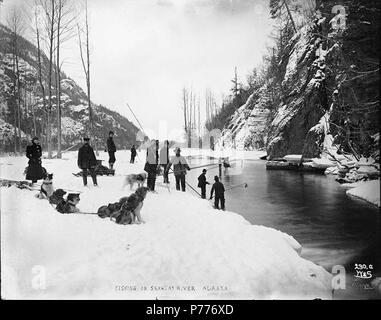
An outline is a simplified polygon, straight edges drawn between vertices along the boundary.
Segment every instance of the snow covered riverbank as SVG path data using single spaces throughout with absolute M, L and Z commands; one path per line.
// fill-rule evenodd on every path
M 373 181 L 369 181 L 353 183 L 352 186 L 346 186 L 348 187 L 352 187 L 348 190 L 346 191 L 348 195 L 350 195 L 361 199 L 380 207 L 380 180 L 371 180 Z
M 184 299 L 274 299 L 331 297 L 331 275 L 322 268 L 300 257 L 300 244 L 292 237 L 274 229 L 252 225 L 239 215 L 232 212 L 223 212 L 212 209 L 210 202 L 196 198 L 193 194 L 157 187 L 158 194 L 148 194 L 141 214 L 147 224 L 122 226 L 96 216 L 84 215 L 61 215 L 52 208 L 47 201 L 35 199 L 34 192 L 13 188 L 1 188 L 1 260 L 2 294 L 3 298 L 50 299 L 54 298 L 71 299 L 91 298 L 136 299 Z M 55 174 L 54 187 L 82 191 L 79 207 L 83 212 L 95 212 L 100 205 L 113 202 L 131 192 L 121 188 L 124 174 L 142 171 L 143 161 L 131 166 L 128 162 L 128 152 L 118 152 L 116 165 L 117 175 L 113 177 L 99 177 L 99 188 L 90 187 L 84 188 L 80 179 L 70 174 L 77 171 L 74 153 L 65 154 L 65 160 L 43 160 L 43 166 Z M 1 178 L 21 179 L 26 162 L 24 158 L 1 158 Z M 106 159 L 106 154 L 101 153 L 101 158 Z

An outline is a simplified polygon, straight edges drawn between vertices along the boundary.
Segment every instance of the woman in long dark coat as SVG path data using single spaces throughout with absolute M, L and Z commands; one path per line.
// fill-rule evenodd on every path
M 26 180 L 32 180 L 32 183 L 36 183 L 38 179 L 39 180 L 44 178 L 45 171 L 41 164 L 42 149 L 40 145 L 39 140 L 36 136 L 32 140 L 32 144 L 26 147 L 26 157 L 29 159 L 28 164 L 27 172 L 26 176 Z

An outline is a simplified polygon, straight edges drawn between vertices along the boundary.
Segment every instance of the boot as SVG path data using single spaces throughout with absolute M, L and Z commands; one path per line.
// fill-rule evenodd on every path
M 92 178 L 94 186 L 98 186 L 97 182 L 97 178 L 95 173 L 93 176 L 92 174 Z

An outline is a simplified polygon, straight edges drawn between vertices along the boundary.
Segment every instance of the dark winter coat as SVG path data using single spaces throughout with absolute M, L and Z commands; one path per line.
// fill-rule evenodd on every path
M 87 169 L 95 167 L 97 163 L 93 148 L 88 144 L 85 144 L 79 149 L 78 154 L 78 159 L 77 163 L 79 168 L 83 169 Z
M 109 137 L 107 140 L 107 144 L 108 152 L 116 152 L 116 146 L 112 137 Z
M 209 184 L 206 180 L 206 176 L 203 172 L 198 178 L 198 187 L 201 188 L 205 187 L 208 183 Z
M 26 176 L 26 180 L 29 180 L 36 181 L 44 178 L 46 171 L 42 166 L 41 163 L 42 149 L 40 145 L 34 143 L 31 145 L 27 146 L 26 151 L 26 157 L 29 159 L 28 164 L 29 164 L 27 170 Z
M 40 145 L 34 143 L 31 145 L 27 146 L 26 151 L 26 155 L 29 160 L 29 163 L 34 163 L 39 162 L 36 160 L 39 160 L 42 156 L 42 149 Z
M 224 194 L 225 190 L 224 185 L 220 182 L 218 181 L 213 184 L 211 191 L 211 197 L 213 196 L 213 192 L 215 192 L 215 197 L 222 198 L 220 197 L 224 197 Z
M 134 158 L 136 156 L 137 152 L 135 147 L 131 147 L 131 151 L 130 149 L 131 153 L 131 154 Z

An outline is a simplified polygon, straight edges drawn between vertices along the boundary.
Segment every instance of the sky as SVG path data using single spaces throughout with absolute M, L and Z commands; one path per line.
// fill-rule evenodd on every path
M 164 138 L 179 134 L 183 127 L 183 116 L 181 107 L 182 88 L 186 87 L 201 96 L 201 107 L 203 111 L 205 89 L 211 89 L 219 103 L 229 92 L 236 65 L 239 79 L 244 83 L 248 73 L 261 63 L 262 57 L 272 40 L 268 37 L 271 31 L 271 22 L 268 11 L 268 0 L 88 0 L 91 48 L 91 77 L 92 101 L 97 104 L 101 104 L 120 113 L 136 123 L 126 104 L 130 105 L 149 136 L 160 135 Z M 63 71 L 85 89 L 85 79 L 80 60 L 77 37 L 63 44 L 61 55 L 63 59 Z M 6 21 L 7 13 L 14 4 L 20 3 L 24 4 L 30 0 L 4 0 L 0 14 L 2 24 Z

